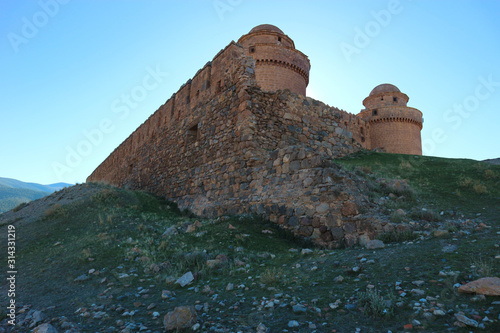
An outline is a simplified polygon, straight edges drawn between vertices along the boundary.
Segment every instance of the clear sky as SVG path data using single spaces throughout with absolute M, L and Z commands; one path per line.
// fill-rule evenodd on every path
M 481 159 L 500 157 L 500 0 L 439 0 L 278 1 L 262 0 L 151 1 L 44 0 L 34 1 L 0 0 L 0 176 L 45 184 L 57 182 L 81 183 L 129 135 L 221 49 L 257 25 L 266 23 L 276 25 L 294 40 L 297 49 L 309 56 L 311 64 L 310 80 L 307 95 L 355 114 L 363 108 L 362 101 L 380 83 L 393 83 L 411 98 L 408 105 L 422 110 L 425 120 L 422 136 L 424 154 L 444 157 Z

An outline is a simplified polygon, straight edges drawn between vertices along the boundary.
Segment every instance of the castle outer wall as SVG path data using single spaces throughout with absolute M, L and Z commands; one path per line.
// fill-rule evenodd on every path
M 369 205 L 368 199 L 361 195 L 363 183 L 353 182 L 351 176 L 331 163 L 332 158 L 346 155 L 362 149 L 360 129 L 367 126 L 358 117 L 309 98 L 286 91 L 265 92 L 260 89 L 255 78 L 255 60 L 245 55 L 241 46 L 232 42 L 162 106 L 109 156 L 89 177 L 87 181 L 103 181 L 120 187 L 145 190 L 168 198 L 202 216 L 249 213 L 261 215 L 299 234 L 329 246 L 353 245 L 362 234 L 372 238 L 383 227 L 368 217 L 359 217 L 359 210 Z M 198 88 L 205 97 L 203 101 L 196 99 Z M 215 86 L 208 78 L 224 84 Z
M 366 119 L 346 112 L 304 96 L 308 80 L 308 58 L 294 51 L 293 42 L 276 27 L 258 26 L 249 35 L 258 37 L 260 43 L 241 44 L 232 42 L 201 69 L 119 146 L 88 178 L 87 182 L 102 181 L 124 188 L 145 190 L 177 202 L 181 209 L 186 208 L 201 216 L 213 217 L 228 214 L 258 214 L 302 236 L 309 237 L 318 243 L 332 247 L 355 244 L 361 239 L 372 238 L 386 227 L 387 222 L 377 220 L 374 207 L 366 196 L 367 190 L 363 180 L 334 164 L 332 160 L 375 145 L 384 145 L 372 134 L 386 117 L 376 118 L 385 112 L 373 114 L 372 105 L 368 104 Z M 276 47 L 267 45 L 280 42 L 285 45 L 284 52 L 265 58 L 273 60 L 273 64 L 260 64 L 259 45 L 269 54 Z M 392 131 L 396 123 L 391 104 L 388 108 Z M 266 70 L 270 70 L 273 80 L 267 81 Z M 403 133 L 408 127 L 401 127 Z

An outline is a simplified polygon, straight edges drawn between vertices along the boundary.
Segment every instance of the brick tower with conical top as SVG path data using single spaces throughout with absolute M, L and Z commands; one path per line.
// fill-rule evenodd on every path
M 422 155 L 421 134 L 421 130 L 423 126 L 423 121 L 422 112 L 417 109 L 407 106 L 409 97 L 392 84 L 381 84 L 374 88 L 369 95 L 362 101 L 365 108 L 357 115 L 369 124 L 370 147 L 366 148 L 375 149 L 381 149 L 389 153 L 393 153 Z
M 295 45 L 292 39 L 283 33 L 283 31 L 273 25 L 265 24 L 254 27 L 248 34 L 242 36 L 237 42 L 243 46 L 245 54 L 255 58 L 255 73 L 257 82 L 261 89 L 267 91 L 272 91 L 288 89 L 292 92 L 305 96 L 309 78 L 310 63 L 307 56 L 301 52 L 295 49 Z

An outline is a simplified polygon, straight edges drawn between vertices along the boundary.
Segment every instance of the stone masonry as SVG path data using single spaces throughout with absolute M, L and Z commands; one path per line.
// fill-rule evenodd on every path
M 332 160 L 372 146 L 372 140 L 388 151 L 398 146 L 389 144 L 391 140 L 379 141 L 380 129 L 375 139 L 370 135 L 371 128 L 379 126 L 377 117 L 357 116 L 304 96 L 309 77 L 309 60 L 301 52 L 296 51 L 292 40 L 276 27 L 264 24 L 253 29 L 236 43 L 232 42 L 222 50 L 133 133 L 88 177 L 87 181 L 101 181 L 128 188 L 144 190 L 161 195 L 202 216 L 250 213 L 261 215 L 303 236 L 312 238 L 315 242 L 332 247 L 356 244 L 361 238 L 370 239 L 383 229 L 383 224 L 375 218 L 373 206 L 365 195 L 366 186 L 361 179 L 337 166 Z M 413 109 L 416 113 L 409 116 L 414 122 L 406 121 L 407 115 L 393 116 L 386 110 L 382 121 L 402 127 L 397 133 L 404 135 L 404 126 L 418 126 L 420 111 Z M 410 142 L 418 139 L 414 129 L 410 141 L 404 143 L 410 153 L 419 154 L 420 142 Z M 399 92 L 396 87 L 382 87 L 383 95 Z M 399 107 L 398 112 L 404 113 L 407 97 Z M 367 97 L 365 105 L 371 112 L 373 108 Z

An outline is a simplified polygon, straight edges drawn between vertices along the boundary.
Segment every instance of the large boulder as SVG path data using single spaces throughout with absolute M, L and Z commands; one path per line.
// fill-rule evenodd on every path
M 482 295 L 493 296 L 500 296 L 500 278 L 496 277 L 485 277 L 487 278 L 482 278 L 468 283 L 459 287 L 458 291 L 462 293 L 474 293 Z
M 177 307 L 172 311 L 167 313 L 164 317 L 164 322 L 165 330 L 169 331 L 170 330 L 177 330 L 192 327 L 197 321 L 197 317 L 196 312 L 193 306 L 180 306 L 182 307 Z

